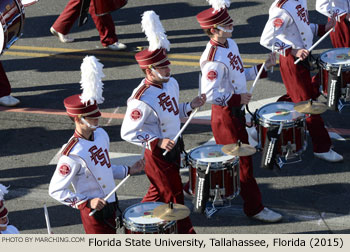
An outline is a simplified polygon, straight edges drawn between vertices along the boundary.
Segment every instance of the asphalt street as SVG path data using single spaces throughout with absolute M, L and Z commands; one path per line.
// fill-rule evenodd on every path
M 0 184 L 11 185 L 6 200 L 10 221 L 24 234 L 46 234 L 43 204 L 47 203 L 53 233 L 84 233 L 78 211 L 62 205 L 48 196 L 48 185 L 55 169 L 54 156 L 72 135 L 74 126 L 64 112 L 63 99 L 80 91 L 80 65 L 85 55 L 95 55 L 104 65 L 104 93 L 105 101 L 99 108 L 105 113 L 100 123 L 109 134 L 111 142 L 110 152 L 114 153 L 113 163 L 131 162 L 141 152 L 140 148 L 123 141 L 120 136 L 122 117 L 126 110 L 126 100 L 144 76 L 133 57 L 138 46 L 145 47 L 148 43 L 140 27 L 141 15 L 145 10 L 153 10 L 159 15 L 171 43 L 170 57 L 172 74 L 180 84 L 180 101 L 189 101 L 198 94 L 199 58 L 208 40 L 195 19 L 195 15 L 208 7 L 206 0 L 177 1 L 173 0 L 161 0 L 129 1 L 126 7 L 112 13 L 119 39 L 129 47 L 125 52 L 111 52 L 100 45 L 98 33 L 90 16 L 86 25 L 79 29 L 75 23 L 70 35 L 76 39 L 74 43 L 64 44 L 50 34 L 49 29 L 68 1 L 43 0 L 25 9 L 25 23 L 22 37 L 0 57 L 12 86 L 12 95 L 21 99 L 21 104 L 13 110 L 0 106 Z M 340 112 L 328 111 L 323 114 L 326 126 L 334 133 L 333 145 L 335 150 L 344 156 L 344 162 L 333 164 L 314 158 L 310 138 L 301 162 L 284 166 L 282 170 L 274 172 L 260 168 L 261 153 L 254 154 L 254 172 L 266 206 L 282 213 L 284 217 L 281 222 L 274 224 L 262 224 L 245 216 L 242 209 L 242 201 L 239 197 L 233 200 L 231 205 L 219 211 L 209 219 L 204 215 L 192 213 L 191 218 L 197 232 L 206 234 L 233 233 L 350 233 L 350 152 L 349 148 L 350 124 L 350 107 Z M 244 65 L 248 67 L 263 62 L 269 52 L 258 43 L 268 17 L 267 12 L 272 1 L 256 0 L 252 1 L 232 1 L 229 11 L 235 22 L 233 37 L 238 44 Z M 147 176 L 143 173 L 132 177 L 118 191 L 122 209 L 137 203 L 142 199 L 149 185 Z M 184 133 L 186 149 L 195 149 L 213 138 L 207 116 L 190 124 Z M 252 95 L 254 102 L 283 95 L 285 91 L 277 66 L 267 79 L 260 80 Z M 310 22 L 325 23 L 326 19 L 315 11 L 314 1 L 309 1 Z M 313 51 L 314 57 L 331 48 L 330 40 L 326 39 Z M 185 168 L 182 173 L 183 184 L 188 181 L 188 173 Z M 201 112 L 210 116 L 210 105 L 205 105 Z M 189 209 L 193 206 L 190 200 L 185 200 Z

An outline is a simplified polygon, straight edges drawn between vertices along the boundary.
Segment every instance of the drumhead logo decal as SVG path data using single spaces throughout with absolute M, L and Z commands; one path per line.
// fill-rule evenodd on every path
M 220 157 L 224 155 L 220 152 L 218 151 L 212 151 L 214 152 L 209 152 L 208 155 L 210 157 Z
M 137 109 L 135 109 L 131 112 L 130 116 L 133 121 L 136 121 L 142 118 L 142 114 L 141 110 Z
M 214 70 L 210 70 L 207 74 L 207 79 L 211 81 L 212 81 L 216 79 L 218 75 L 217 71 Z
M 70 174 L 71 169 L 69 165 L 67 164 L 62 164 L 59 168 L 59 174 L 65 177 L 66 176 Z
M 282 116 L 287 115 L 291 112 L 290 111 L 285 109 L 281 109 L 279 110 L 278 110 L 274 113 L 278 116 Z

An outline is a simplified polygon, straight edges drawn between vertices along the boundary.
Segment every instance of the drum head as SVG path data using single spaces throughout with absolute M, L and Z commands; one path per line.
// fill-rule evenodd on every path
M 142 225 L 150 225 L 155 224 L 162 223 L 165 221 L 161 219 L 153 216 L 153 210 L 157 207 L 166 203 L 158 202 L 143 202 L 145 203 L 141 203 L 134 205 L 131 206 L 126 209 L 123 215 L 124 219 L 129 223 L 137 224 Z
M 203 145 L 192 150 L 189 154 L 191 160 L 194 161 L 207 164 L 209 163 L 213 164 L 214 163 L 225 163 L 234 160 L 239 158 L 237 158 L 226 154 L 220 149 L 224 146 L 222 145 Z
M 286 123 L 291 122 L 295 122 L 295 121 L 305 117 L 306 116 L 294 110 L 294 106 L 295 104 L 291 102 L 276 102 L 274 103 L 266 104 L 258 110 L 257 114 L 258 120 L 264 124 L 267 124 L 278 125 L 283 121 Z
M 346 70 L 350 70 L 350 48 L 336 48 L 327 51 L 323 53 L 319 56 L 320 58 L 320 63 L 324 69 L 328 70 L 331 68 L 339 68 L 340 65 L 342 65 L 342 69 Z

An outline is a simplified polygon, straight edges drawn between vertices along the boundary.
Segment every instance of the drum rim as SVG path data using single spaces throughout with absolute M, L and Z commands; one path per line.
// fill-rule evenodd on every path
M 199 168 L 199 166 L 207 167 L 209 163 L 211 164 L 210 168 L 220 170 L 220 168 L 224 169 L 227 168 L 223 165 L 226 164 L 231 164 L 236 165 L 239 161 L 239 157 L 237 156 L 232 156 L 232 158 L 224 161 L 224 162 L 206 162 L 198 160 L 195 159 L 191 157 L 191 153 L 201 147 L 219 146 L 223 147 L 225 145 L 217 144 L 210 144 L 206 145 L 202 145 L 192 149 L 188 154 L 189 162 L 190 160 L 191 165 L 195 164 L 197 166 L 191 166 L 194 168 Z M 230 156 L 228 155 L 224 153 L 225 155 Z
M 127 219 L 125 215 L 128 211 L 134 207 L 141 205 L 147 204 L 154 205 L 162 205 L 167 203 L 155 201 L 157 202 L 141 202 L 130 206 L 124 210 L 122 215 L 123 223 L 124 227 L 131 231 L 159 231 L 161 226 L 166 227 L 169 225 L 172 226 L 176 224 L 176 221 L 167 221 L 163 220 L 162 222 L 152 223 L 137 223 L 133 222 L 129 219 Z
M 320 54 L 318 58 L 319 63 L 322 68 L 328 71 L 334 68 L 338 69 L 340 64 L 334 64 L 327 62 L 326 62 L 322 60 L 322 56 L 331 51 L 338 51 L 344 49 L 348 49 L 349 52 L 350 50 L 350 48 L 346 47 L 341 47 L 343 48 L 336 48 L 330 49 Z M 350 70 L 350 63 L 348 64 L 342 65 L 342 72 Z
M 281 121 L 271 121 L 265 118 L 263 118 L 259 115 L 259 111 L 260 111 L 265 107 L 272 104 L 293 104 L 293 108 L 295 104 L 296 103 L 284 101 L 278 101 L 280 102 L 275 102 L 266 104 L 260 108 L 258 110 L 256 113 L 256 117 L 258 120 L 258 125 L 260 125 L 264 127 L 275 126 L 279 126 Z M 295 119 L 289 120 L 284 120 L 284 122 L 283 129 L 291 128 L 291 127 L 300 122 L 306 120 L 306 116 L 303 114 L 295 111 L 301 115 Z

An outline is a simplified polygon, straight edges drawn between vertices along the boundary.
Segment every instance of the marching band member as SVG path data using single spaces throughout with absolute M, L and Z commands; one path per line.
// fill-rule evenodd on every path
M 69 0 L 64 10 L 56 20 L 50 29 L 50 32 L 54 35 L 58 37 L 61 42 L 66 43 L 70 43 L 74 41 L 74 38 L 70 37 L 68 34 L 76 20 L 78 19 L 82 6 L 86 0 Z M 107 13 L 106 14 L 97 16 L 95 9 L 95 1 L 91 0 L 90 5 L 89 11 L 97 29 L 100 37 L 100 41 L 103 46 L 112 50 L 125 50 L 127 46 L 125 44 L 118 42 L 118 38 L 115 31 L 115 26 L 111 14 Z M 103 2 L 103 0 L 95 0 L 97 1 L 101 1 L 101 4 L 106 4 L 107 1 Z
M 116 201 L 117 199 L 114 194 L 106 202 L 103 198 L 111 192 L 115 187 L 115 183 L 114 179 L 122 179 L 128 175 L 140 172 L 143 168 L 144 164 L 143 160 L 138 161 L 131 167 L 123 165 L 118 166 L 111 164 L 109 157 L 109 136 L 102 128 L 98 127 L 98 121 L 101 114 L 97 104 L 103 102 L 102 92 L 103 84 L 100 79 L 104 76 L 102 70 L 103 65 L 93 56 L 86 56 L 81 66 L 82 76 L 81 82 L 83 91 L 81 95 L 77 94 L 69 97 L 64 100 L 64 105 L 69 116 L 75 122 L 75 130 L 74 135 L 65 146 L 62 152 L 49 186 L 49 195 L 63 204 L 80 210 L 81 217 L 86 234 L 109 233 L 116 233 L 116 208 L 119 208 Z M 98 209 L 94 216 L 88 216 L 92 209 Z M 68 189 L 72 183 L 75 192 Z
M 7 187 L 3 186 L 5 185 L 0 184 L 0 234 L 19 234 L 19 233 L 18 229 L 15 226 L 11 225 L 7 225 L 9 224 L 8 211 L 4 204 L 4 195 L 8 193 Z
M 127 110 L 121 128 L 121 137 L 128 142 L 138 145 L 146 145 L 145 156 L 146 161 L 145 172 L 150 181 L 150 186 L 147 193 L 142 200 L 143 202 L 152 201 L 170 202 L 184 204 L 184 196 L 182 190 L 182 184 L 179 171 L 180 167 L 180 157 L 182 139 L 179 139 L 176 143 L 172 140 L 180 130 L 180 118 L 186 117 L 191 113 L 192 109 L 202 106 L 205 102 L 205 95 L 193 99 L 191 103 L 179 103 L 179 86 L 177 81 L 170 74 L 169 62 L 166 51 L 169 50 L 170 44 L 166 37 L 164 29 L 157 15 L 152 11 L 145 11 L 142 17 L 142 27 L 149 41 L 149 48 L 137 53 L 135 56 L 137 62 L 144 73 L 145 77 L 133 92 L 127 103 Z M 185 219 L 177 222 L 178 233 L 195 233 L 189 217 Z M 165 149 L 169 152 L 166 156 L 162 156 Z
M 10 95 L 11 93 L 11 86 L 6 74 L 6 73 L 1 62 L 0 63 L 0 105 L 7 106 L 15 106 L 19 104 L 20 102 L 20 100 Z
M 333 46 L 336 48 L 350 47 L 350 0 L 316 0 L 316 10 L 322 14 L 330 18 L 335 14 L 337 22 L 335 28 L 335 32 L 332 32 L 330 35 Z
M 260 44 L 271 50 L 273 41 L 275 41 L 274 47 L 276 52 L 280 54 L 280 72 L 287 91 L 286 95 L 281 97 L 279 100 L 291 101 L 295 103 L 311 99 L 315 100 L 319 95 L 318 87 L 315 87 L 310 75 L 310 69 L 308 60 L 309 52 L 306 48 L 311 48 L 314 36 L 318 35 L 322 35 L 327 31 L 332 28 L 334 21 L 332 20 L 325 25 L 319 25 L 308 22 L 309 20 L 306 0 L 275 0 L 272 4 L 269 11 L 269 19 L 265 27 L 261 37 Z M 307 127 L 313 143 L 313 150 L 315 156 L 330 162 L 338 162 L 343 160 L 343 157 L 331 149 L 331 140 L 320 115 L 312 115 L 306 119 Z M 304 60 L 297 64 L 293 62 L 299 57 Z
M 210 39 L 200 59 L 200 65 L 202 73 L 201 86 L 201 90 L 206 93 L 207 98 L 207 102 L 212 104 L 211 125 L 214 137 L 217 144 L 230 144 L 235 143 L 239 140 L 244 143 L 248 143 L 248 135 L 245 126 L 245 118 L 244 113 L 241 109 L 244 104 L 248 104 L 252 95 L 247 93 L 246 80 L 254 80 L 261 65 L 253 67 L 248 69 L 244 69 L 242 60 L 236 42 L 231 39 L 233 30 L 233 22 L 226 8 L 230 6 L 230 0 L 208 0 L 212 7 L 199 13 L 196 17 L 200 25 L 204 30 Z M 283 216 L 263 206 L 260 191 L 253 175 L 253 167 L 251 155 L 245 157 L 240 157 L 240 180 L 241 190 L 240 194 L 244 201 L 244 211 L 246 215 L 265 222 L 278 222 Z M 266 67 L 268 68 L 275 64 L 274 54 L 266 62 Z M 261 77 L 266 77 L 268 72 L 264 71 Z

